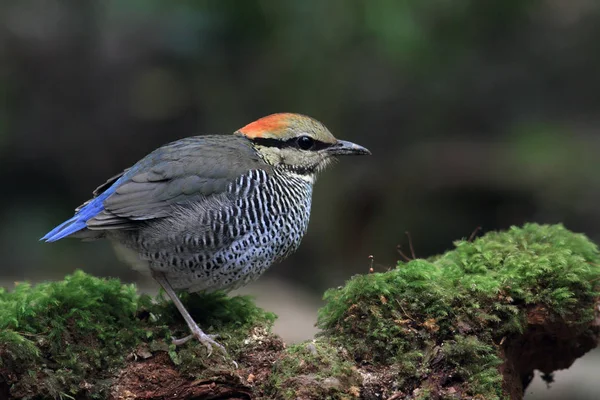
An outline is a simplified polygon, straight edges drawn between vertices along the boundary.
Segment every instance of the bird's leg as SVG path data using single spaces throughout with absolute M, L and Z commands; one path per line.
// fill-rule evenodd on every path
M 215 346 L 226 354 L 226 352 L 223 346 L 214 340 L 212 336 L 204 333 L 196 323 L 188 312 L 162 272 L 152 271 L 153 278 L 160 284 L 171 299 L 186 322 L 192 334 L 180 339 L 173 339 L 174 345 L 179 345 L 183 344 L 193 337 L 195 337 L 207 348 L 209 356 L 212 352 L 213 346 Z

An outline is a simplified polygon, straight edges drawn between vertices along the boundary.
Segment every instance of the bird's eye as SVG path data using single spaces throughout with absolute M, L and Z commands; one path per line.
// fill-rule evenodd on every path
M 297 141 L 298 147 L 303 150 L 310 150 L 314 145 L 314 141 L 311 137 L 307 136 L 302 136 L 297 139 Z

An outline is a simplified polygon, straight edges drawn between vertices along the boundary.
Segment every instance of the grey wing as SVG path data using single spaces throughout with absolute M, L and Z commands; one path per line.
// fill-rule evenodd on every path
M 198 136 L 177 141 L 162 147 L 147 156 L 122 174 L 116 176 L 97 189 L 96 196 L 112 191 L 103 201 L 103 210 L 87 221 L 87 227 L 92 230 L 127 229 L 137 227 L 140 222 L 164 218 L 172 214 L 175 207 L 188 204 L 199 204 L 210 200 L 211 196 L 226 192 L 228 187 L 240 176 L 252 169 L 265 169 L 265 164 L 245 138 L 218 136 Z

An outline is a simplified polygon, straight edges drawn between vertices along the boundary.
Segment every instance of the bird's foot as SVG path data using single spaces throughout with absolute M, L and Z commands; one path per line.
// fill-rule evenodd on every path
M 176 345 L 182 345 L 194 337 L 198 339 L 208 350 L 208 356 L 212 355 L 213 346 L 218 348 L 226 357 L 227 353 L 224 347 L 213 339 L 216 335 L 206 335 L 198 326 L 184 306 L 171 286 L 164 273 L 153 271 L 153 276 L 169 296 L 189 327 L 192 334 L 180 339 L 173 338 L 172 342 Z
M 212 355 L 213 346 L 220 350 L 223 354 L 227 354 L 227 353 L 223 345 L 222 345 L 215 340 L 213 340 L 219 336 L 217 335 L 210 335 L 205 333 L 197 326 L 196 329 L 192 329 L 192 334 L 189 335 L 180 339 L 172 338 L 172 343 L 178 346 L 183 344 L 187 342 L 194 337 L 198 339 L 200 343 L 206 347 L 208 352 L 208 356 Z

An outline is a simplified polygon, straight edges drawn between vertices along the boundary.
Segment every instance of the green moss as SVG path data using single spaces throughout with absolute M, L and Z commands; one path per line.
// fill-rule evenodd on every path
M 127 353 L 144 335 L 144 330 L 139 320 L 134 318 L 137 308 L 147 300 L 138 296 L 133 285 L 123 285 L 117 280 L 100 280 L 79 271 L 60 282 L 44 283 L 33 287 L 26 283 L 19 283 L 12 292 L 0 290 L 0 365 L 10 369 L 21 375 L 12 390 L 24 396 L 37 394 L 55 397 L 74 395 L 80 391 L 81 378 L 103 371 L 109 371 L 122 361 Z
M 469 384 L 472 394 L 482 394 L 488 392 L 490 388 L 498 387 L 502 382 L 502 378 L 496 369 L 500 365 L 500 361 L 497 355 L 495 346 L 490 345 L 490 343 L 483 342 L 474 336 L 465 336 L 457 335 L 452 339 L 445 341 L 442 350 L 440 354 L 454 373 L 462 379 L 466 380 Z M 490 395 L 494 395 L 493 391 Z
M 217 363 L 233 365 L 222 357 L 206 357 L 206 349 L 194 341 L 177 348 L 169 342 L 172 332 L 187 336 L 188 332 L 173 304 L 159 296 L 156 301 L 145 295 L 137 295 L 134 285 L 124 285 L 115 279 L 99 279 L 78 271 L 59 282 L 50 282 L 33 286 L 22 282 L 11 291 L 0 288 L 0 385 L 9 384 L 13 397 L 34 398 L 66 398 L 78 396 L 84 391 L 88 398 L 106 398 L 107 381 L 124 362 L 126 357 L 135 353 L 135 349 L 145 341 L 150 350 L 167 350 L 177 364 L 185 363 L 187 370 L 207 371 Z M 192 315 L 207 332 L 220 334 L 219 341 L 226 345 L 231 354 L 235 354 L 243 345 L 251 330 L 259 329 L 267 333 L 276 317 L 256 307 L 248 297 L 228 297 L 222 293 L 181 295 Z
M 359 386 L 362 380 L 347 352 L 339 346 L 334 345 L 324 340 L 317 340 L 294 345 L 286 349 L 282 357 L 275 365 L 270 380 L 270 389 L 272 398 L 285 399 L 309 398 L 322 399 L 347 399 L 355 397 L 359 390 Z
M 492 398 L 502 397 L 501 380 L 497 367 L 500 362 L 497 345 L 504 336 L 526 330 L 526 312 L 529 305 L 541 305 L 554 312 L 552 317 L 568 319 L 574 324 L 587 324 L 593 319 L 593 304 L 598 295 L 597 278 L 600 274 L 600 259 L 597 247 L 584 236 L 570 232 L 560 225 L 545 225 L 529 224 L 521 228 L 512 227 L 508 232 L 492 232 L 472 242 L 462 241 L 455 243 L 455 249 L 435 258 L 401 263 L 392 271 L 354 277 L 341 289 L 329 290 L 325 295 L 326 304 L 319 312 L 318 325 L 332 341 L 344 345 L 357 360 L 386 365 L 400 365 L 399 382 L 417 387 L 429 370 L 447 371 L 454 379 L 468 383 L 469 394 Z

